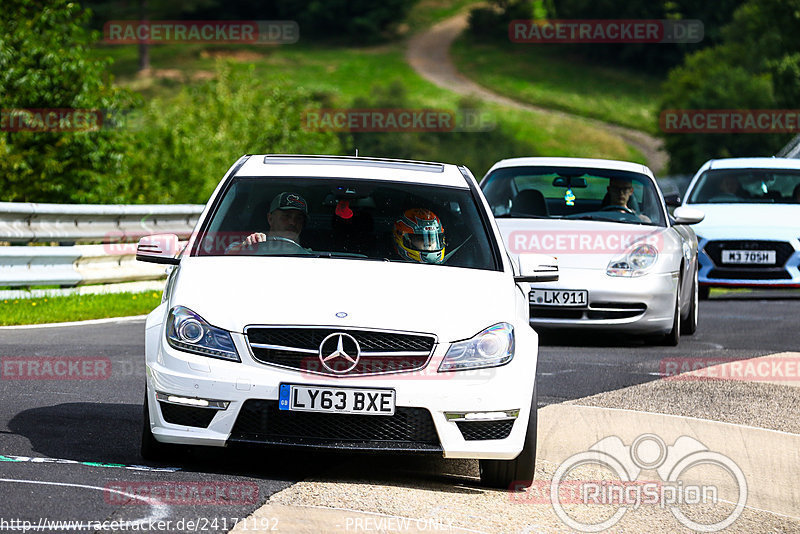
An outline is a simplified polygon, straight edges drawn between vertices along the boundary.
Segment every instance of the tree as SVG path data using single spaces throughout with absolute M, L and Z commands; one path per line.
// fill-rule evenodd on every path
M 113 88 L 105 69 L 108 62 L 91 58 L 89 47 L 99 36 L 94 32 L 88 32 L 83 27 L 89 15 L 76 4 L 65 0 L 38 1 L 32 0 L 5 0 L 0 15 L 0 93 L 4 110 L 17 109 L 66 108 L 101 111 L 105 117 L 131 104 L 134 100 L 132 94 Z M 112 202 L 123 192 L 113 190 L 113 181 L 105 178 L 122 172 L 124 147 L 118 132 L 102 128 L 95 131 L 0 131 L 0 189 L 3 201 Z
M 721 30 L 722 44 L 687 56 L 684 64 L 672 70 L 665 85 L 660 109 L 796 109 L 800 103 L 800 32 L 796 31 L 800 23 L 800 0 L 751 0 L 738 7 L 730 23 Z M 748 134 L 665 134 L 665 143 L 670 155 L 670 172 L 692 172 L 712 157 L 763 156 L 773 155 L 790 138 L 791 134 L 752 133 Z

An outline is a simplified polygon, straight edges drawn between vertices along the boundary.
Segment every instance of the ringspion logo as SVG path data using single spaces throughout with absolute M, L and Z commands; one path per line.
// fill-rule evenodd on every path
M 603 438 L 584 451 L 571 456 L 559 465 L 550 481 L 543 484 L 535 482 L 522 493 L 515 491 L 525 487 L 526 483 L 512 484 L 508 491 L 512 502 L 523 504 L 539 504 L 549 502 L 559 519 L 572 529 L 581 532 L 600 532 L 615 526 L 628 511 L 649 505 L 668 510 L 681 525 L 695 531 L 716 532 L 725 529 L 735 522 L 744 510 L 748 494 L 747 480 L 741 468 L 729 457 L 711 450 L 698 440 L 689 436 L 679 436 L 671 446 L 656 434 L 641 434 L 627 446 L 617 435 Z M 602 505 L 605 512 L 581 514 L 581 505 Z M 659 478 L 655 480 L 640 480 L 643 472 L 654 472 Z M 583 478 L 586 473 L 596 474 L 591 478 Z M 608 475 L 597 479 L 597 473 Z

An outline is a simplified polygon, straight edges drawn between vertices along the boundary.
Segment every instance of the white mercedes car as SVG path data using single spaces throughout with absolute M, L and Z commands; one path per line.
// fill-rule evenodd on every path
M 649 341 L 677 346 L 681 334 L 694 334 L 698 324 L 697 240 L 689 225 L 701 221 L 704 214 L 690 208 L 678 208 L 670 217 L 652 172 L 643 165 L 619 161 L 573 158 L 517 158 L 499 161 L 488 172 L 480 183 L 511 254 L 544 253 L 558 258 L 559 281 L 533 285 L 530 294 L 531 325 L 554 328 L 614 330 L 643 335 Z
M 707 297 L 710 287 L 800 288 L 800 160 L 780 158 L 731 158 L 707 161 L 698 171 L 689 184 L 683 205 L 702 210 L 706 215 L 706 219 L 695 227 L 699 242 L 700 271 L 699 278 L 701 298 Z
M 182 445 L 236 446 L 240 444 L 440 454 L 448 458 L 479 458 L 482 483 L 495 487 L 527 486 L 533 478 L 536 442 L 536 377 L 538 339 L 528 320 L 528 282 L 558 279 L 553 257 L 531 255 L 510 259 L 488 206 L 473 176 L 466 167 L 447 164 L 333 156 L 247 155 L 233 165 L 213 193 L 189 241 L 180 251 L 176 235 L 150 236 L 139 241 L 137 259 L 172 265 L 161 304 L 146 319 L 146 389 L 141 453 L 146 459 L 158 459 Z

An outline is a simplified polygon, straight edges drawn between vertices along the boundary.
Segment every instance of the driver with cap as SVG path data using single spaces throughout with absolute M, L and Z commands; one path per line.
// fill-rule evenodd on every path
M 290 192 L 283 192 L 272 198 L 267 219 L 270 227 L 268 233 L 251 233 L 243 242 L 230 246 L 227 252 L 234 252 L 257 243 L 271 240 L 282 241 L 289 240 L 299 245 L 298 240 L 306 221 L 308 214 L 307 201 L 298 194 Z

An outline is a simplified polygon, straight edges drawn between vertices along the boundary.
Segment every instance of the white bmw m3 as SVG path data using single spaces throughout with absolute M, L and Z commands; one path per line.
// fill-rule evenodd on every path
M 533 478 L 536 445 L 536 377 L 538 337 L 529 325 L 528 283 L 558 279 L 554 257 L 523 255 L 512 262 L 486 202 L 473 176 L 466 167 L 436 163 L 326 156 L 247 155 L 233 164 L 211 197 L 189 241 L 181 249 L 175 235 L 148 236 L 139 242 L 137 259 L 171 265 L 162 304 L 149 315 L 146 324 L 146 389 L 141 453 L 146 459 L 158 459 L 184 445 L 233 447 L 241 444 L 438 454 L 448 458 L 479 458 L 483 483 L 496 487 L 527 486 Z

